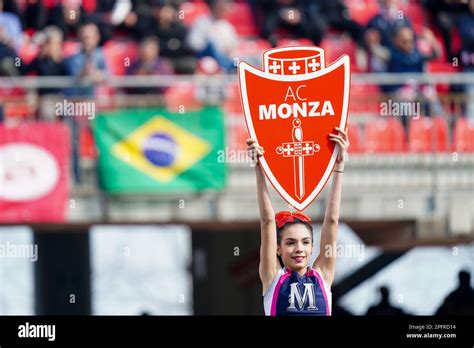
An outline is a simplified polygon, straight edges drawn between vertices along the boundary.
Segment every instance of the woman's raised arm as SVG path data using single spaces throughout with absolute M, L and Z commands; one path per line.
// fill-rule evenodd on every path
M 349 145 L 349 141 L 346 131 L 336 127 L 336 129 L 339 133 L 338 135 L 330 134 L 330 139 L 335 142 L 339 148 L 339 152 L 333 174 L 332 182 L 329 193 L 329 197 L 327 205 L 321 233 L 320 253 L 313 265 L 313 268 L 318 269 L 327 283 L 331 285 L 334 279 L 336 262 L 336 246 L 339 218 L 339 214 L 342 189 L 342 177 L 344 169 L 344 165 L 345 159 Z
M 263 148 L 259 146 L 255 139 L 248 139 L 247 142 L 249 154 L 256 163 L 255 169 L 256 173 L 257 193 L 260 217 L 261 238 L 260 257 L 259 273 L 263 286 L 264 294 L 270 285 L 278 270 L 277 249 L 277 241 L 275 215 L 271 202 L 268 189 L 266 183 L 265 175 L 258 161 L 264 152 Z

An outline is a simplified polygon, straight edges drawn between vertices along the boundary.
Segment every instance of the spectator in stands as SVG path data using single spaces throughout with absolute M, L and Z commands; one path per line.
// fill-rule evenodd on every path
M 229 10 L 229 0 L 212 0 L 210 5 L 212 14 L 210 16 L 204 15 L 197 19 L 191 28 L 190 32 L 187 39 L 190 46 L 197 54 L 199 58 L 207 56 L 213 57 L 224 71 L 229 72 L 234 71 L 236 67 L 232 58 L 232 53 L 236 48 L 238 41 L 238 36 L 232 24 L 227 21 L 225 17 Z
M 90 84 L 83 87 L 73 87 L 66 90 L 65 95 L 72 98 L 77 101 L 77 100 L 95 103 L 95 86 L 104 82 L 109 74 L 103 52 L 98 46 L 100 41 L 100 35 L 99 30 L 96 24 L 92 22 L 86 22 L 80 27 L 78 35 L 81 45 L 81 51 L 78 53 L 66 59 L 66 68 L 68 75 L 75 77 L 78 83 L 85 82 Z M 66 121 L 70 124 L 73 142 L 73 165 L 74 175 L 77 182 L 81 181 L 79 166 L 79 139 L 82 129 L 88 126 L 86 117 L 80 117 L 85 115 L 76 115 L 77 117 L 66 117 Z
M 449 294 L 445 299 L 443 303 L 438 309 L 434 315 L 474 315 L 474 289 L 470 286 L 471 277 L 469 272 L 463 270 L 459 272 L 458 276 L 459 280 L 459 287 Z
M 88 17 L 81 5 L 81 1 L 74 0 L 76 1 L 60 1 L 54 6 L 49 9 L 47 16 L 47 25 L 57 26 L 63 33 L 64 39 L 69 39 L 75 37 L 81 26 L 88 21 Z
M 80 52 L 70 57 L 66 61 L 66 67 L 68 75 L 76 77 L 79 82 L 85 78 L 89 79 L 94 85 L 105 81 L 108 74 L 108 71 L 106 63 L 102 50 L 98 46 L 100 40 L 100 36 L 98 28 L 93 22 L 86 22 L 80 27 L 79 34 L 79 38 L 82 47 Z M 93 97 L 95 89 L 92 85 L 88 87 L 75 87 L 65 92 L 69 95 L 88 97 Z
M 20 47 L 23 33 L 19 17 L 13 13 L 3 11 L 3 1 L 0 0 L 0 76 L 11 76 L 19 74 L 18 67 L 18 63 L 16 65 L 17 51 Z
M 319 0 L 315 1 L 308 1 L 307 6 L 308 10 L 311 15 L 310 20 L 312 22 L 319 20 L 324 20 L 325 33 L 329 27 L 348 33 L 359 48 L 364 49 L 366 45 L 364 39 L 364 30 L 362 26 L 351 18 L 350 19 L 349 11 L 343 0 L 335 0 L 331 1 L 323 0 Z
M 0 1 L 3 3 L 3 11 L 6 12 L 11 13 L 15 15 L 19 18 L 21 18 L 21 16 L 20 11 L 18 7 L 17 0 L 4 0 Z
M 170 75 L 174 73 L 171 63 L 165 58 L 160 58 L 160 50 L 159 39 L 156 37 L 148 37 L 141 42 L 139 52 L 139 58 L 127 69 L 127 75 L 151 76 L 156 75 Z M 131 88 L 126 91 L 132 94 L 150 94 L 163 93 L 166 89 L 162 87 L 143 87 L 139 88 Z
M 384 59 L 380 60 L 378 54 L 374 54 L 374 50 L 376 50 L 381 46 L 387 49 L 393 47 L 392 39 L 396 31 L 401 27 L 412 27 L 409 19 L 404 15 L 399 6 L 399 0 L 380 0 L 380 12 L 370 20 L 366 27 L 365 37 L 369 50 L 372 54 L 369 63 L 369 70 L 375 72 L 387 72 L 387 66 Z
M 20 48 L 22 44 L 23 33 L 21 24 L 20 19 L 15 13 L 8 12 L 3 11 L 3 0 L 0 0 L 0 26 L 1 30 L 0 35 L 1 35 L 0 39 L 2 43 L 17 52 Z
M 38 33 L 40 49 L 39 55 L 28 65 L 25 66 L 22 70 L 22 74 L 33 74 L 39 76 L 66 76 L 67 72 L 62 49 L 63 39 L 63 35 L 60 29 L 53 26 L 48 26 L 43 31 Z M 62 90 L 55 88 L 39 88 L 39 95 L 50 94 L 55 94 L 62 93 Z
M 31 31 L 31 33 L 41 30 L 45 26 L 47 18 L 47 12 L 42 0 L 26 0 L 21 13 L 22 24 L 26 31 Z
M 391 315 L 406 315 L 406 313 L 401 309 L 391 305 L 389 299 L 390 295 L 390 291 L 385 285 L 379 288 L 381 299 L 379 303 L 375 305 L 370 307 L 367 312 L 366 315 L 370 316 L 375 315 L 382 315 L 386 316 Z
M 465 0 L 424 0 L 424 7 L 431 15 L 433 22 L 440 31 L 447 56 L 450 61 L 455 57 L 457 52 L 453 52 L 452 41 L 452 31 L 459 22 L 461 16 L 469 11 L 468 5 Z
M 372 50 L 375 55 L 383 61 L 387 63 L 388 72 L 393 73 L 423 73 L 426 62 L 441 56 L 441 47 L 430 30 L 426 28 L 423 34 L 424 38 L 431 48 L 431 53 L 427 55 L 420 52 L 417 47 L 415 34 L 411 28 L 407 26 L 401 26 L 395 31 L 393 41 L 393 47 L 387 48 L 380 46 Z M 419 85 L 408 82 L 403 85 L 381 85 L 382 90 L 398 101 L 401 102 L 408 102 L 423 101 L 425 115 L 429 115 L 435 112 L 440 112 L 440 106 L 436 96 L 435 90 L 431 86 L 425 85 Z M 408 126 L 408 118 L 402 117 L 403 123 L 406 129 Z M 401 115 L 405 116 L 411 115 Z
M 318 15 L 308 16 L 305 0 L 265 0 L 253 3 L 263 16 L 261 23 L 261 31 L 262 37 L 266 39 L 275 47 L 278 40 L 277 30 L 282 29 L 286 30 L 291 34 L 298 38 L 309 38 L 318 46 L 323 38 L 324 30 L 324 24 L 322 21 L 322 17 Z M 316 9 L 313 6 L 311 9 L 313 14 Z
M 160 40 L 160 55 L 167 58 L 173 63 L 176 73 L 193 74 L 196 63 L 195 54 L 189 46 L 187 41 L 188 29 L 179 18 L 178 10 L 179 10 L 178 4 L 162 0 L 149 0 L 147 1 L 138 1 L 134 2 L 134 8 L 125 21 L 124 25 L 132 37 L 136 40 L 140 40 L 144 37 L 153 36 L 157 36 Z
M 469 0 L 469 11 L 460 17 L 458 25 L 462 43 L 461 54 L 461 63 L 464 71 L 474 73 L 474 0 Z M 470 119 L 474 120 L 474 85 L 466 85 L 467 100 L 466 107 L 466 114 Z
M 132 0 L 102 0 L 97 2 L 97 6 L 95 12 L 90 15 L 90 19 L 94 21 L 98 26 L 101 37 L 101 45 L 112 38 L 114 31 L 114 29 L 119 28 L 128 30 L 130 25 L 132 24 L 136 14 L 133 10 Z
M 162 56 L 170 59 L 173 63 L 177 71 L 181 73 L 188 73 L 192 74 L 195 68 L 195 64 L 194 53 L 188 44 L 186 38 L 188 35 L 188 28 L 183 25 L 178 16 L 178 12 L 179 8 L 173 4 L 164 4 L 166 5 L 153 6 L 151 13 L 152 13 L 152 27 L 151 34 L 159 37 L 160 41 L 160 51 Z

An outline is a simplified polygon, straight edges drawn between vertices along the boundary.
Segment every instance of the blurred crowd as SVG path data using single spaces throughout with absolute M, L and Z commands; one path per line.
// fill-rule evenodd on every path
M 471 70 L 474 65 L 474 0 L 332 0 L 247 0 L 214 0 L 202 1 L 162 0 L 42 0 L 0 0 L 0 75 L 17 75 L 32 74 L 52 76 L 91 74 L 96 78 L 99 71 L 104 73 L 108 71 L 101 48 L 111 41 L 128 39 L 140 44 L 133 65 L 124 70 L 128 74 L 147 74 L 194 73 L 201 58 L 212 57 L 217 63 L 219 72 L 234 72 L 241 41 L 260 38 L 271 46 L 281 45 L 283 38 L 309 40 L 320 47 L 328 37 L 346 33 L 354 43 L 353 53 L 356 71 L 383 72 L 423 72 L 426 61 L 435 60 L 451 63 L 453 59 L 459 58 L 458 66 L 465 70 Z M 25 52 L 32 47 L 38 47 L 37 52 Z M 26 57 L 19 62 L 16 58 Z M 74 63 L 81 68 L 73 68 Z
M 41 86 L 37 92 L 43 101 L 49 95 L 64 95 L 69 98 L 98 98 L 97 87 L 104 87 L 108 78 L 115 75 L 146 76 L 168 76 L 176 74 L 234 74 L 240 59 L 259 66 L 262 52 L 270 47 L 289 45 L 317 45 L 325 49 L 327 62 L 332 62 L 344 53 L 350 57 L 352 72 L 401 73 L 442 72 L 450 73 L 474 71 L 474 0 L 216 0 L 42 0 L 0 0 L 0 76 L 70 76 L 78 81 L 87 80 L 87 84 L 75 83 L 73 87 L 63 89 Z M 464 92 L 468 99 L 462 101 L 460 114 L 474 119 L 474 85 L 445 85 L 421 84 L 410 80 L 402 84 L 352 85 L 350 113 L 361 105 L 373 102 L 364 110 L 380 115 L 380 101 L 391 99 L 396 102 L 418 102 L 422 107 L 421 116 L 445 116 L 453 110 L 441 105 L 439 97 L 441 93 Z M 230 110 L 240 110 L 240 98 L 233 88 L 224 90 L 215 86 L 201 89 L 179 84 L 173 87 L 166 86 L 125 88 L 118 91 L 126 95 L 165 95 L 170 91 L 168 101 L 177 105 L 194 102 L 190 95 L 205 101 L 212 100 Z M 9 96 L 25 96 L 24 90 L 0 88 L 0 102 Z M 44 119 L 50 112 L 41 113 L 41 101 L 33 114 Z M 455 122 L 443 120 L 433 125 L 441 124 L 443 132 Z M 409 130 L 408 117 L 402 117 L 396 122 L 404 124 L 407 135 Z M 0 104 L 0 120 L 8 116 L 9 111 Z M 23 112 L 19 104 L 15 104 L 11 112 L 15 116 Z M 470 128 L 463 123 L 461 134 L 466 138 Z M 26 107 L 24 114 L 32 114 L 31 110 Z

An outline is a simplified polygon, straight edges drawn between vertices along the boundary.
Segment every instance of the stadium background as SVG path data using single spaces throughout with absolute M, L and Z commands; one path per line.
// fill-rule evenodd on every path
M 387 287 L 392 308 L 385 301 L 370 313 L 401 314 L 394 306 L 409 314 L 431 315 L 437 313 L 468 313 L 473 291 L 462 290 L 445 303 L 445 297 L 458 286 L 458 274 L 462 269 L 472 274 L 474 263 L 474 94 L 473 83 L 474 49 L 473 9 L 465 1 L 397 1 L 343 0 L 324 5 L 323 1 L 57 1 L 2 1 L 0 20 L 0 314 L 263 314 L 258 271 L 259 230 L 254 171 L 243 151 L 247 137 L 234 68 L 241 59 L 260 67 L 262 51 L 273 46 L 314 45 L 324 47 L 329 64 L 345 53 L 351 58 L 352 79 L 349 121 L 350 149 L 344 179 L 339 242 L 341 249 L 333 291 L 335 315 L 363 315 L 380 300 L 379 287 Z M 383 28 L 371 19 L 378 14 L 395 16 L 394 33 L 398 25 L 411 27 L 419 53 L 432 58 L 415 66 L 403 65 L 392 52 L 392 60 L 384 63 L 381 54 L 396 44 L 383 42 Z M 419 103 L 421 114 L 386 115 L 381 110 L 390 101 Z M 316 235 L 325 210 L 325 190 L 306 211 L 315 221 Z M 143 125 L 142 148 L 131 140 L 122 148 L 115 146 Z M 81 55 L 82 47 L 99 32 L 100 40 L 92 55 Z M 177 169 L 172 164 L 180 150 L 194 157 Z M 272 191 L 275 210 L 289 208 Z M 79 27 L 87 27 L 88 38 L 81 38 Z M 82 110 L 68 109 L 69 103 L 85 106 Z M 37 246 L 37 258 L 27 252 Z M 173 166 L 171 173 L 161 169 Z

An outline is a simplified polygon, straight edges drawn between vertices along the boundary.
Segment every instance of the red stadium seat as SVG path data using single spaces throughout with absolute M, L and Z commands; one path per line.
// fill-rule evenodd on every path
M 373 153 L 394 153 L 405 152 L 406 147 L 405 142 L 406 138 L 404 128 L 399 120 L 395 118 L 384 118 L 380 117 L 366 123 L 365 128 L 365 146 L 366 152 Z
M 88 127 L 82 127 L 79 134 L 79 153 L 81 158 L 93 159 L 97 159 L 97 154 L 94 140 L 91 129 Z
M 26 65 L 30 63 L 35 59 L 39 52 L 39 47 L 35 44 L 31 42 L 25 42 L 21 47 L 19 51 L 19 56 L 22 62 L 22 64 L 26 64 Z
M 401 8 L 403 12 L 402 13 L 409 18 L 412 23 L 414 31 L 420 34 L 423 28 L 427 25 L 426 19 L 425 12 L 420 4 L 414 2 L 410 2 L 405 5 L 402 4 Z
M 357 124 L 355 123 L 349 123 L 347 127 L 348 135 L 350 144 L 349 151 L 351 153 L 360 153 L 364 152 L 364 145 L 362 141 L 362 137 L 361 132 Z
M 183 21 L 186 26 L 192 25 L 200 16 L 205 15 L 210 15 L 210 10 L 208 6 L 205 2 L 184 2 L 180 8 L 183 14 Z
M 378 114 L 380 111 L 380 101 L 382 100 L 382 96 L 379 88 L 377 85 L 367 84 L 352 84 L 350 90 L 350 94 L 349 113 L 371 113 Z
M 474 122 L 470 121 L 465 117 L 463 117 L 458 119 L 455 125 L 453 135 L 453 150 L 459 152 L 474 152 Z
M 450 146 L 449 139 L 449 129 L 448 124 L 445 118 L 443 117 L 435 117 L 434 120 L 434 130 L 436 138 L 435 139 L 435 144 L 438 152 L 444 152 L 449 151 Z
M 201 108 L 202 103 L 197 100 L 196 95 L 196 87 L 192 83 L 186 82 L 180 82 L 171 86 L 166 90 L 165 95 L 165 104 L 170 111 L 175 112 L 184 112 L 197 110 Z
M 363 26 L 367 25 L 371 18 L 376 15 L 379 11 L 379 5 L 378 0 L 346 0 L 345 3 L 348 8 L 350 17 L 357 22 Z
M 231 4 L 231 8 L 226 18 L 234 27 L 240 36 L 254 36 L 258 35 L 258 30 L 255 23 L 251 9 L 248 3 L 244 2 L 235 2 Z
M 427 68 L 426 68 L 428 72 L 438 73 L 454 73 L 458 72 L 458 69 L 452 65 L 452 64 L 440 61 L 433 61 L 427 63 Z M 437 92 L 440 93 L 444 94 L 449 92 L 449 84 L 437 84 L 436 87 Z
M 430 118 L 428 117 L 419 117 L 421 118 L 411 120 L 409 128 L 409 148 L 410 152 L 420 153 L 433 152 L 433 151 L 440 152 L 448 151 L 449 147 L 448 130 L 448 126 L 446 120 L 441 117 Z
M 314 43 L 309 39 L 304 38 L 298 39 L 282 38 L 278 40 L 277 45 L 278 47 L 293 46 L 314 46 Z
M 114 75 L 125 75 L 127 69 L 133 62 L 136 58 L 137 54 L 137 44 L 132 41 L 108 41 L 103 48 L 104 55 L 108 65 L 110 72 Z
M 34 114 L 34 109 L 32 106 L 25 102 L 19 102 L 13 103 L 5 103 L 4 106 L 4 117 L 7 119 L 11 119 L 15 118 L 20 119 L 25 119 L 30 118 L 35 115 Z
M 82 0 L 82 6 L 87 14 L 90 14 L 94 12 L 96 8 L 97 4 L 96 5 L 96 0 Z
M 321 47 L 325 50 L 325 54 L 326 66 L 332 63 L 338 59 L 344 54 L 349 56 L 351 63 L 351 67 L 353 71 L 356 67 L 355 60 L 356 44 L 348 37 L 328 37 L 323 39 L 321 43 Z
M 229 85 L 226 90 L 226 98 L 223 105 L 223 108 L 226 113 L 233 114 L 238 114 L 242 115 L 243 112 L 242 107 L 240 94 L 239 87 L 237 83 L 234 84 L 230 85 Z

